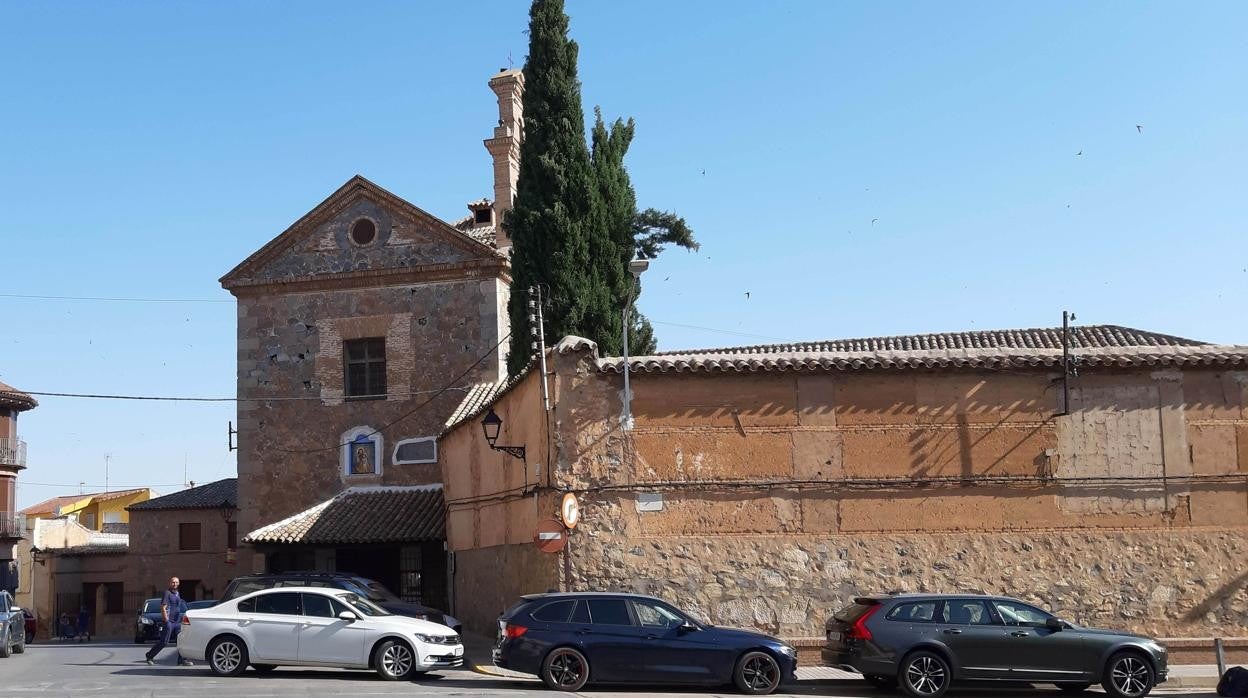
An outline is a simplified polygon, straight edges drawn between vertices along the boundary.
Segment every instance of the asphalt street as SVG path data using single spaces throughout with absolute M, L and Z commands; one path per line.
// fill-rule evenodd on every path
M 283 668 L 263 678 L 249 671 L 239 678 L 217 678 L 205 666 L 181 667 L 173 664 L 173 650 L 164 651 L 154 667 L 142 663 L 146 646 L 116 643 L 30 644 L 25 654 L 0 660 L 0 696 L 80 696 L 134 698 L 183 696 L 196 697 L 245 696 L 259 698 L 314 695 L 340 697 L 363 696 L 508 696 L 514 698 L 553 696 L 535 680 L 520 680 L 484 675 L 467 668 L 433 673 L 412 682 L 385 682 L 371 672 Z M 778 696 L 833 696 L 841 698 L 878 698 L 889 695 L 853 682 L 802 681 Z M 653 696 L 737 696 L 729 688 L 715 690 L 593 686 L 577 695 L 593 698 Z M 951 698 L 988 698 L 994 696 L 1054 698 L 1063 694 L 1055 690 L 985 690 L 957 690 L 947 694 Z M 1172 696 L 1210 696 L 1213 692 L 1161 691 L 1157 694 Z

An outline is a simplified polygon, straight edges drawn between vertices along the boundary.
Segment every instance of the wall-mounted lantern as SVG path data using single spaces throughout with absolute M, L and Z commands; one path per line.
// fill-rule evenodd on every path
M 526 450 L 524 446 L 501 446 L 496 444 L 502 429 L 503 420 L 491 408 L 481 422 L 485 438 L 491 449 L 505 453 L 523 461 L 526 456 Z

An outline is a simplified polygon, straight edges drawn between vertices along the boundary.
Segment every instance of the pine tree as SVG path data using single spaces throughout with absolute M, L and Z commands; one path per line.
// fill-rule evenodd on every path
M 527 365 L 532 355 L 527 288 L 541 284 L 548 302 L 546 310 L 546 336 L 553 342 L 571 333 L 594 337 L 584 326 L 587 309 L 601 303 L 601 271 L 591 263 L 591 231 L 595 230 L 600 207 L 586 139 L 577 67 L 578 46 L 568 36 L 569 21 L 562 0 L 534 0 L 530 10 L 529 53 L 524 67 L 525 89 L 523 96 L 525 131 L 521 147 L 517 197 L 504 223 L 512 241 L 512 291 L 508 307 L 512 330 L 507 369 L 513 376 Z

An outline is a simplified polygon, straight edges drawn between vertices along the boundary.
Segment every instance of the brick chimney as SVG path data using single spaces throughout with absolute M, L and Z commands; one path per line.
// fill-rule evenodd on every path
M 520 146 L 523 135 L 523 112 L 522 99 L 524 78 L 521 69 L 502 70 L 489 80 L 489 87 L 498 95 L 499 119 L 493 137 L 483 142 L 493 159 L 494 181 L 494 220 L 496 224 L 497 247 L 501 249 L 512 244 L 502 225 L 505 213 L 511 209 L 516 192 L 520 160 Z

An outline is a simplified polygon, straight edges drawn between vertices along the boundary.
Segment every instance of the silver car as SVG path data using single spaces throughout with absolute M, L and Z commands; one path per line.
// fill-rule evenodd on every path
M 25 615 L 7 591 L 0 591 L 0 658 L 7 658 L 13 653 L 23 653 L 26 646 Z

